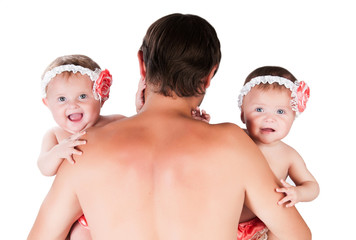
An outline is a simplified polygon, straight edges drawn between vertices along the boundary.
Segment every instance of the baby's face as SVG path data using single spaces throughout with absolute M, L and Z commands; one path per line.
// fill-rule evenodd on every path
M 53 78 L 48 85 L 47 90 L 47 97 L 43 100 L 52 113 L 53 116 L 58 125 L 65 130 L 71 133 L 76 133 L 95 125 L 99 118 L 101 106 L 100 101 L 95 99 L 92 91 L 93 83 L 87 75 L 82 75 L 79 73 L 74 74 L 60 74 Z
M 287 89 L 272 89 L 264 90 L 254 87 L 244 98 L 242 108 L 242 113 L 241 117 L 246 126 L 248 133 L 253 140 L 257 143 L 269 144 L 277 142 L 284 138 L 288 133 L 292 125 L 295 118 L 295 113 L 292 109 L 290 104 L 291 96 L 291 92 Z

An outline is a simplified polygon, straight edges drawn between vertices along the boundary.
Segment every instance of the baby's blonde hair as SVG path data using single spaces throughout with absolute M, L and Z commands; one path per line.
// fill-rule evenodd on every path
M 276 66 L 265 66 L 256 69 L 249 74 L 246 78 L 244 85 L 249 82 L 254 78 L 256 77 L 263 76 L 276 76 L 285 78 L 293 82 L 294 83 L 298 81 L 291 72 L 284 68 Z M 285 89 L 285 87 L 284 86 L 277 83 L 272 83 L 274 84 L 261 84 L 254 86 L 260 89 L 267 90 L 272 88 L 273 89 Z
M 67 65 L 71 64 L 79 66 L 90 69 L 90 70 L 95 71 L 96 69 L 100 69 L 100 66 L 93 60 L 87 56 L 83 55 L 67 55 L 56 58 L 47 68 L 46 68 L 41 78 L 42 80 L 45 74 L 45 73 L 56 67 L 63 65 Z

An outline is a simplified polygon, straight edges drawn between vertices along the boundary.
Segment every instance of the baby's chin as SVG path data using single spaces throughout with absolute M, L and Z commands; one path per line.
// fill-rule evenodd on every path
M 254 142 L 258 145 L 272 145 L 281 141 L 281 139 L 277 138 L 267 138 L 255 137 L 251 137 Z
M 83 125 L 85 126 L 75 127 L 64 127 L 63 129 L 68 132 L 72 134 L 78 133 L 83 131 L 87 129 L 88 127 L 88 125 Z

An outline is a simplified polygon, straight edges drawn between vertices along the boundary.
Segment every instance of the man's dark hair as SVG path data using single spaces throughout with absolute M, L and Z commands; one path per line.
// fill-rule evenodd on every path
M 166 96 L 172 96 L 173 91 L 178 97 L 186 97 L 195 96 L 206 93 L 204 85 L 206 78 L 214 67 L 219 65 L 221 57 L 220 47 L 220 43 L 214 28 L 204 19 L 198 16 L 193 15 L 171 14 L 159 19 L 150 26 L 144 38 L 142 45 L 140 49 L 143 53 L 143 58 L 146 69 L 146 82 L 155 86 L 155 91 Z

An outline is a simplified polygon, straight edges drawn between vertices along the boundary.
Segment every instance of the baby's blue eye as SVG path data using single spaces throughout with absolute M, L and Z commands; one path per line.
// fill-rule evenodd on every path
M 66 101 L 66 98 L 62 96 L 58 98 L 59 103 L 60 102 L 62 102 Z
M 277 114 L 284 114 L 286 112 L 282 109 L 278 109 L 277 112 Z
M 259 108 L 261 107 L 257 108 L 254 110 L 257 112 L 263 112 L 263 108 Z
M 87 95 L 86 94 L 82 94 L 78 97 L 81 99 L 83 99 L 87 98 Z

